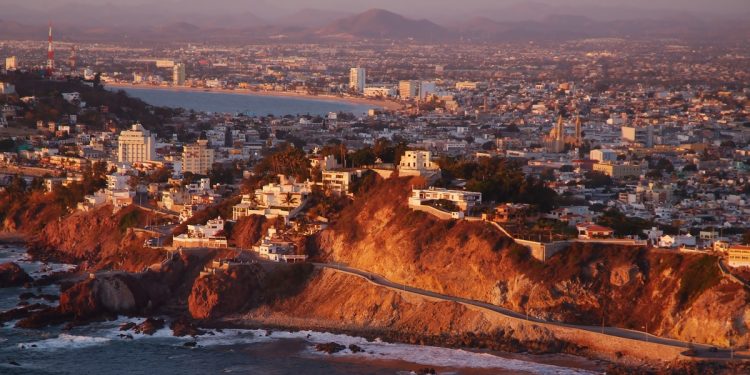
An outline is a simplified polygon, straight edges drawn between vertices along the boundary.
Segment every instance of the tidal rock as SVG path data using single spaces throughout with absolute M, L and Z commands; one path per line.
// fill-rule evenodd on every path
M 134 332 L 149 335 L 153 335 L 157 331 L 165 326 L 165 322 L 164 319 L 147 318 L 144 322 L 134 327 Z
M 173 335 L 178 337 L 187 336 L 194 336 L 201 335 L 205 333 L 204 331 L 199 329 L 194 323 L 185 317 L 181 317 L 171 322 L 170 327 L 173 331 Z
M 331 343 L 318 344 L 314 346 L 317 351 L 324 352 L 329 354 L 333 354 L 341 351 L 347 348 L 346 347 L 346 346 L 333 342 L 329 342 Z
M 15 263 L 10 262 L 8 263 L 0 264 L 0 288 L 21 286 L 25 284 L 33 282 L 33 278 L 32 278 L 19 266 Z
M 351 352 L 354 353 L 364 352 L 364 350 L 360 347 L 359 346 L 354 344 L 350 344 L 348 347 Z

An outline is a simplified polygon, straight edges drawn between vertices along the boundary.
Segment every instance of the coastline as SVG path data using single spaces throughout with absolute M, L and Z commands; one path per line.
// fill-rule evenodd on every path
M 280 331 L 292 333 L 306 331 L 339 335 L 362 338 L 370 342 L 380 341 L 393 344 L 425 346 L 453 350 L 463 350 L 475 353 L 487 354 L 500 358 L 518 360 L 543 365 L 561 366 L 573 369 L 596 372 L 604 372 L 608 366 L 630 369 L 644 365 L 633 361 L 626 363 L 617 363 L 593 357 L 584 351 L 565 351 L 557 353 L 547 352 L 538 348 L 531 348 L 515 343 L 506 346 L 509 350 L 498 349 L 494 338 L 480 334 L 472 338 L 482 341 L 482 345 L 464 345 L 463 336 L 459 335 L 443 335 L 437 341 L 435 336 L 412 333 L 400 333 L 389 330 L 364 327 L 334 327 L 312 323 L 308 324 L 281 324 L 249 320 L 241 321 L 228 317 L 198 322 L 200 328 L 211 329 L 265 330 L 269 332 Z
M 260 96 L 286 98 L 291 98 L 332 102 L 338 102 L 359 105 L 368 105 L 390 111 L 402 109 L 403 105 L 395 101 L 360 98 L 343 97 L 328 95 L 316 95 L 304 94 L 287 91 L 258 91 L 247 89 L 196 88 L 194 87 L 184 87 L 141 85 L 118 82 L 107 82 L 104 87 L 140 89 L 149 90 L 158 90 L 178 92 L 201 92 L 214 93 L 233 94 L 253 96 Z

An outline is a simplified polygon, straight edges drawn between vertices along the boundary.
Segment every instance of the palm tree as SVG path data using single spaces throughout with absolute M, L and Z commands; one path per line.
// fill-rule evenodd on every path
M 291 206 L 297 203 L 297 198 L 293 196 L 291 192 L 286 194 L 282 201 L 283 204 L 287 206 Z

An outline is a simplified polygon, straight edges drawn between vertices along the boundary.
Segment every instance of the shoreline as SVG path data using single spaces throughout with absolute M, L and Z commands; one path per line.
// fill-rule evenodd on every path
M 370 105 L 385 110 L 391 111 L 403 108 L 403 105 L 394 101 L 362 98 L 342 97 L 330 95 L 318 95 L 304 94 L 287 91 L 258 91 L 247 89 L 196 88 L 194 87 L 181 87 L 165 86 L 145 85 L 117 82 L 116 83 L 108 82 L 104 84 L 105 88 L 109 87 L 116 88 L 125 88 L 151 90 L 157 90 L 179 92 L 195 92 L 216 93 L 271 97 L 286 98 L 293 98 L 307 100 L 314 100 L 330 102 L 337 102 L 355 105 Z
M 493 349 L 488 347 L 453 345 L 447 341 L 433 341 L 429 335 L 409 333 L 399 333 L 388 330 L 359 327 L 339 328 L 311 325 L 279 324 L 255 321 L 239 321 L 222 318 L 203 321 L 195 321 L 200 328 L 213 329 L 263 330 L 270 332 L 278 331 L 295 333 L 296 332 L 309 331 L 317 333 L 327 333 L 361 338 L 371 342 L 379 340 L 385 343 L 439 348 L 453 350 L 462 350 L 473 353 L 488 354 L 500 358 L 517 360 L 542 365 L 562 366 L 566 368 L 598 372 L 606 370 L 607 365 L 619 365 L 629 369 L 641 366 L 644 363 L 618 363 L 593 357 L 584 352 L 569 352 L 565 351 L 554 353 L 534 350 L 523 346 L 517 347 L 515 352 L 503 350 Z

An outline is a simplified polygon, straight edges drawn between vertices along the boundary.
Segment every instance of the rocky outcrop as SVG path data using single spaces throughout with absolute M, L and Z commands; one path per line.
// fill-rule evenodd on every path
M 0 288 L 10 287 L 15 286 L 21 286 L 25 284 L 34 281 L 21 267 L 14 263 L 11 262 L 9 263 L 0 264 Z
M 61 295 L 59 309 L 62 314 L 71 314 L 77 320 L 85 320 L 101 316 L 105 314 L 116 314 L 131 315 L 145 311 L 153 305 L 146 288 L 134 276 L 125 274 L 117 274 L 115 275 L 98 277 L 85 280 L 64 291 Z
M 194 283 L 188 302 L 189 311 L 191 316 L 196 319 L 212 319 L 230 313 L 239 311 L 259 298 L 259 291 L 262 281 L 265 277 L 265 272 L 261 266 L 257 264 L 233 266 L 227 270 L 220 270 L 213 274 L 200 277 Z
M 196 336 L 204 334 L 205 332 L 197 327 L 197 325 L 189 319 L 185 317 L 181 317 L 174 320 L 170 323 L 170 328 L 173 332 L 173 336 L 179 337 L 188 336 Z
M 158 222 L 158 215 L 144 211 L 134 206 L 127 207 L 112 215 L 112 206 L 106 205 L 91 211 L 76 212 L 68 216 L 63 220 L 49 220 L 31 239 L 28 252 L 37 259 L 81 264 L 83 269 L 89 271 L 103 269 L 117 269 L 132 272 L 140 272 L 146 267 L 159 262 L 165 257 L 159 250 L 143 248 L 144 239 L 150 238 L 148 234 L 130 231 L 131 226 L 143 226 L 147 221 Z

